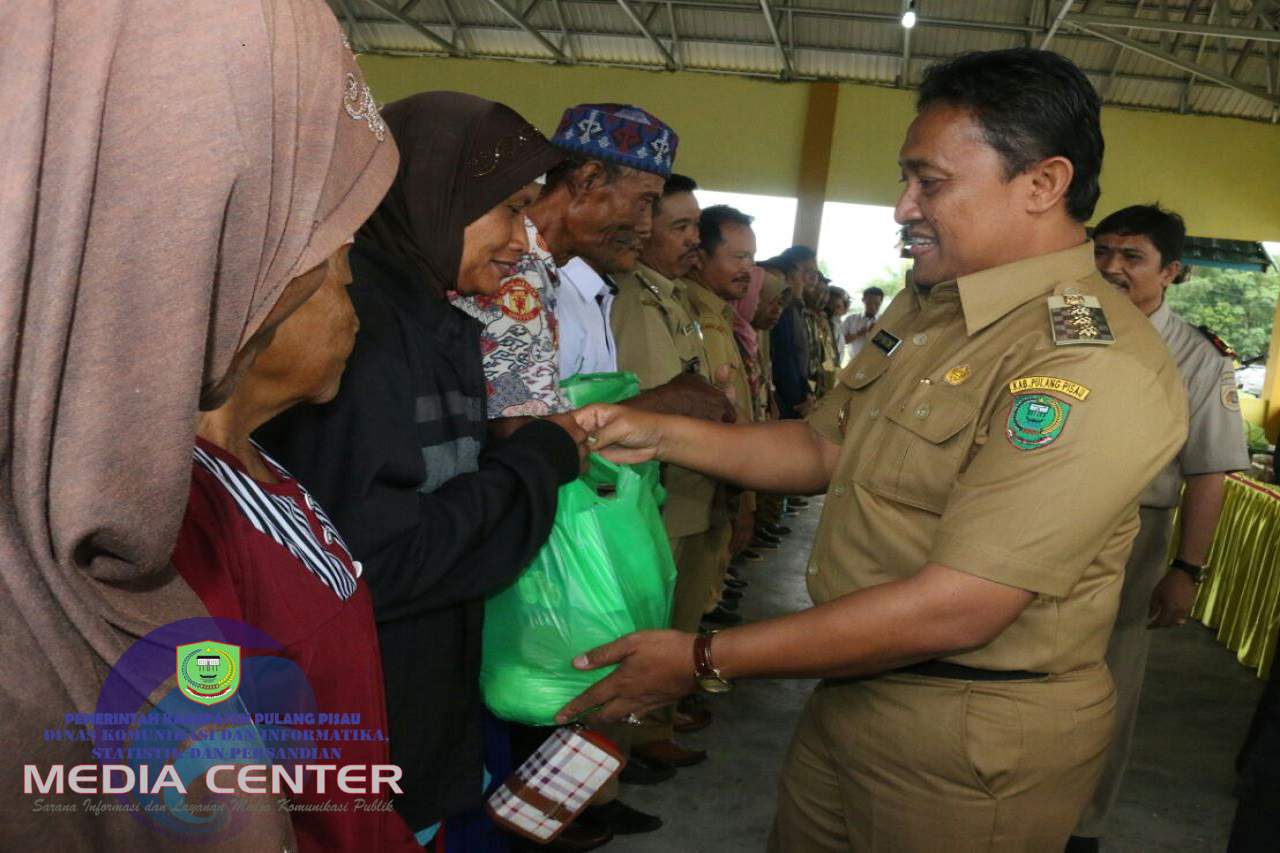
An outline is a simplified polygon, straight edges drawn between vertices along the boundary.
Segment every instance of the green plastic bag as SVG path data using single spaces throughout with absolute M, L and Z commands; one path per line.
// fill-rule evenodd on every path
M 579 374 L 561 381 L 561 389 L 575 409 L 594 403 L 617 403 L 635 396 L 639 394 L 639 384 L 637 376 L 630 372 Z
M 676 572 L 659 507 L 664 497 L 656 462 L 635 466 L 616 465 L 593 453 L 587 474 L 560 488 L 557 513 L 550 536 L 530 565 L 515 582 L 486 601 L 480 681 L 486 704 L 497 717 L 531 725 L 551 725 L 559 709 L 613 669 L 580 672 L 572 667 L 573 657 L 633 631 L 668 627 Z M 634 374 L 592 374 L 565 381 L 575 406 L 594 402 L 615 402 L 639 392 Z

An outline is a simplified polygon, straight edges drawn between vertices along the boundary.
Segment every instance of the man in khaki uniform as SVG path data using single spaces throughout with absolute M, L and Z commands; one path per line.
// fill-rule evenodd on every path
M 1148 487 L 1140 502 L 1141 528 L 1126 567 L 1120 607 L 1105 659 L 1117 686 L 1116 728 L 1103 776 L 1068 846 L 1068 851 L 1096 851 L 1120 792 L 1131 750 L 1150 641 L 1149 628 L 1183 625 L 1189 616 L 1223 504 L 1225 473 L 1249 468 L 1230 350 L 1206 329 L 1197 329 L 1172 312 L 1164 296 L 1169 285 L 1181 277 L 1185 227 L 1180 216 L 1155 206 L 1129 206 L 1103 219 L 1095 229 L 1095 261 L 1102 275 L 1126 293 L 1137 308 L 1148 317 L 1174 357 L 1188 399 L 1190 420 L 1187 443 Z M 1177 557 L 1171 564 L 1169 556 L 1175 512 L 1181 503 L 1181 532 Z
M 732 392 L 738 423 L 747 424 L 753 422 L 754 408 L 748 375 L 733 330 L 736 301 L 745 295 L 753 268 L 756 243 L 750 217 L 731 207 L 721 205 L 702 210 L 699 227 L 700 235 L 699 264 L 692 274 L 688 297 L 702 331 L 711 368 L 714 373 L 727 376 L 728 387 Z M 736 624 L 742 620 L 738 615 L 717 607 L 731 556 L 747 546 L 754 528 L 754 493 L 734 490 L 732 495 L 722 488 L 717 500 L 729 521 L 726 526 L 714 529 L 717 533 L 706 552 L 700 555 L 696 582 L 703 597 L 699 618 L 722 624 Z
M 1083 225 L 1096 205 L 1103 147 L 1097 93 L 1075 65 L 1050 52 L 1017 49 L 965 55 L 929 69 L 899 159 L 905 185 L 895 213 L 914 261 L 913 285 L 893 302 L 876 333 L 808 420 L 741 427 L 649 415 L 615 407 L 589 407 L 576 414 L 598 449 L 626 462 L 657 456 L 751 488 L 828 493 L 807 574 L 813 609 L 699 638 L 671 631 L 636 633 L 589 652 L 575 662 L 583 669 L 619 664 L 617 670 L 565 707 L 564 717 L 598 704 L 610 720 L 696 688 L 725 693 L 741 677 L 822 677 L 801 718 L 783 772 L 771 847 L 774 851 L 1060 851 L 1096 783 L 1111 736 L 1115 693 L 1104 659 L 1144 487 L 1186 440 L 1186 402 L 1174 363 L 1149 321 L 1096 272 Z
M 699 208 L 693 193 L 696 183 L 678 174 L 670 180 L 655 215 L 654 231 L 636 273 L 616 279 L 618 288 L 612 318 L 619 368 L 637 373 L 642 390 L 659 385 L 688 372 L 711 380 L 713 373 L 702 330 L 688 296 L 689 283 L 683 279 L 697 260 Z M 716 504 L 716 482 L 680 466 L 664 466 L 664 485 L 668 493 L 662 514 L 677 565 L 677 580 L 671 626 L 681 631 L 696 631 L 708 595 L 706 578 L 714 571 L 715 555 L 727 545 L 729 520 L 722 501 Z

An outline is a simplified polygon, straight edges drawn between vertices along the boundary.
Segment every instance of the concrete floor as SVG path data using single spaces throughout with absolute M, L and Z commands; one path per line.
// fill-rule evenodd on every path
M 1183 628 L 1160 631 L 1154 638 L 1134 753 L 1119 805 L 1102 848 L 1108 853 L 1223 852 L 1234 810 L 1232 764 L 1263 685 L 1197 622 Z M 795 723 L 812 682 L 758 681 L 741 683 L 732 694 L 710 700 L 717 720 L 708 730 L 680 737 L 683 743 L 712 753 L 703 765 L 681 770 L 673 781 L 654 787 L 623 786 L 622 799 L 634 807 L 663 816 L 664 828 L 642 836 L 620 836 L 604 849 L 620 853 L 734 853 L 763 850 L 773 815 L 776 780 Z M 820 512 L 820 502 L 816 502 L 786 523 L 794 529 L 780 550 L 762 562 L 749 564 L 743 576 L 751 582 L 740 611 L 749 619 L 759 619 L 809 606 L 803 581 L 805 562 Z

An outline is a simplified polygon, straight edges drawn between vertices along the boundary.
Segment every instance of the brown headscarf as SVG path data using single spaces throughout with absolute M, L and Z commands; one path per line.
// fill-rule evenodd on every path
M 463 235 L 466 227 L 523 186 L 538 178 L 566 158 L 564 152 L 550 144 L 538 130 L 506 105 L 456 92 L 425 92 L 388 104 L 382 113 L 402 154 L 399 171 L 386 197 L 359 234 L 416 272 L 438 296 L 454 288 L 462 254 Z
M 41 743 L 41 732 L 69 711 L 91 712 L 107 669 L 132 639 L 163 623 L 206 612 L 168 563 L 185 505 L 200 389 L 225 374 L 234 354 L 268 314 L 288 282 L 330 256 L 376 206 L 396 169 L 396 152 L 331 11 L 319 0 L 226 0 L 209 5 L 98 0 L 21 4 L 4 17 L 7 36 L 0 74 L 12 94 L 0 132 L 0 437 L 0 741 L 22 751 L 22 761 L 68 760 L 67 747 Z M 43 846 L 94 847 L 175 849 L 175 844 L 129 816 L 34 815 L 13 773 L 5 773 L 0 816 L 0 849 L 40 839 Z M 236 843 L 280 850 L 269 835 Z

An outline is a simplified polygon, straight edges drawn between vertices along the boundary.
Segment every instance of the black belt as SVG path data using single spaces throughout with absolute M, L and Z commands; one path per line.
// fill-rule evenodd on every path
M 969 681 L 1010 681 L 1033 680 L 1048 677 L 1047 673 L 1016 670 L 1001 671 L 980 669 L 938 660 L 930 660 L 893 671 L 897 673 Z

